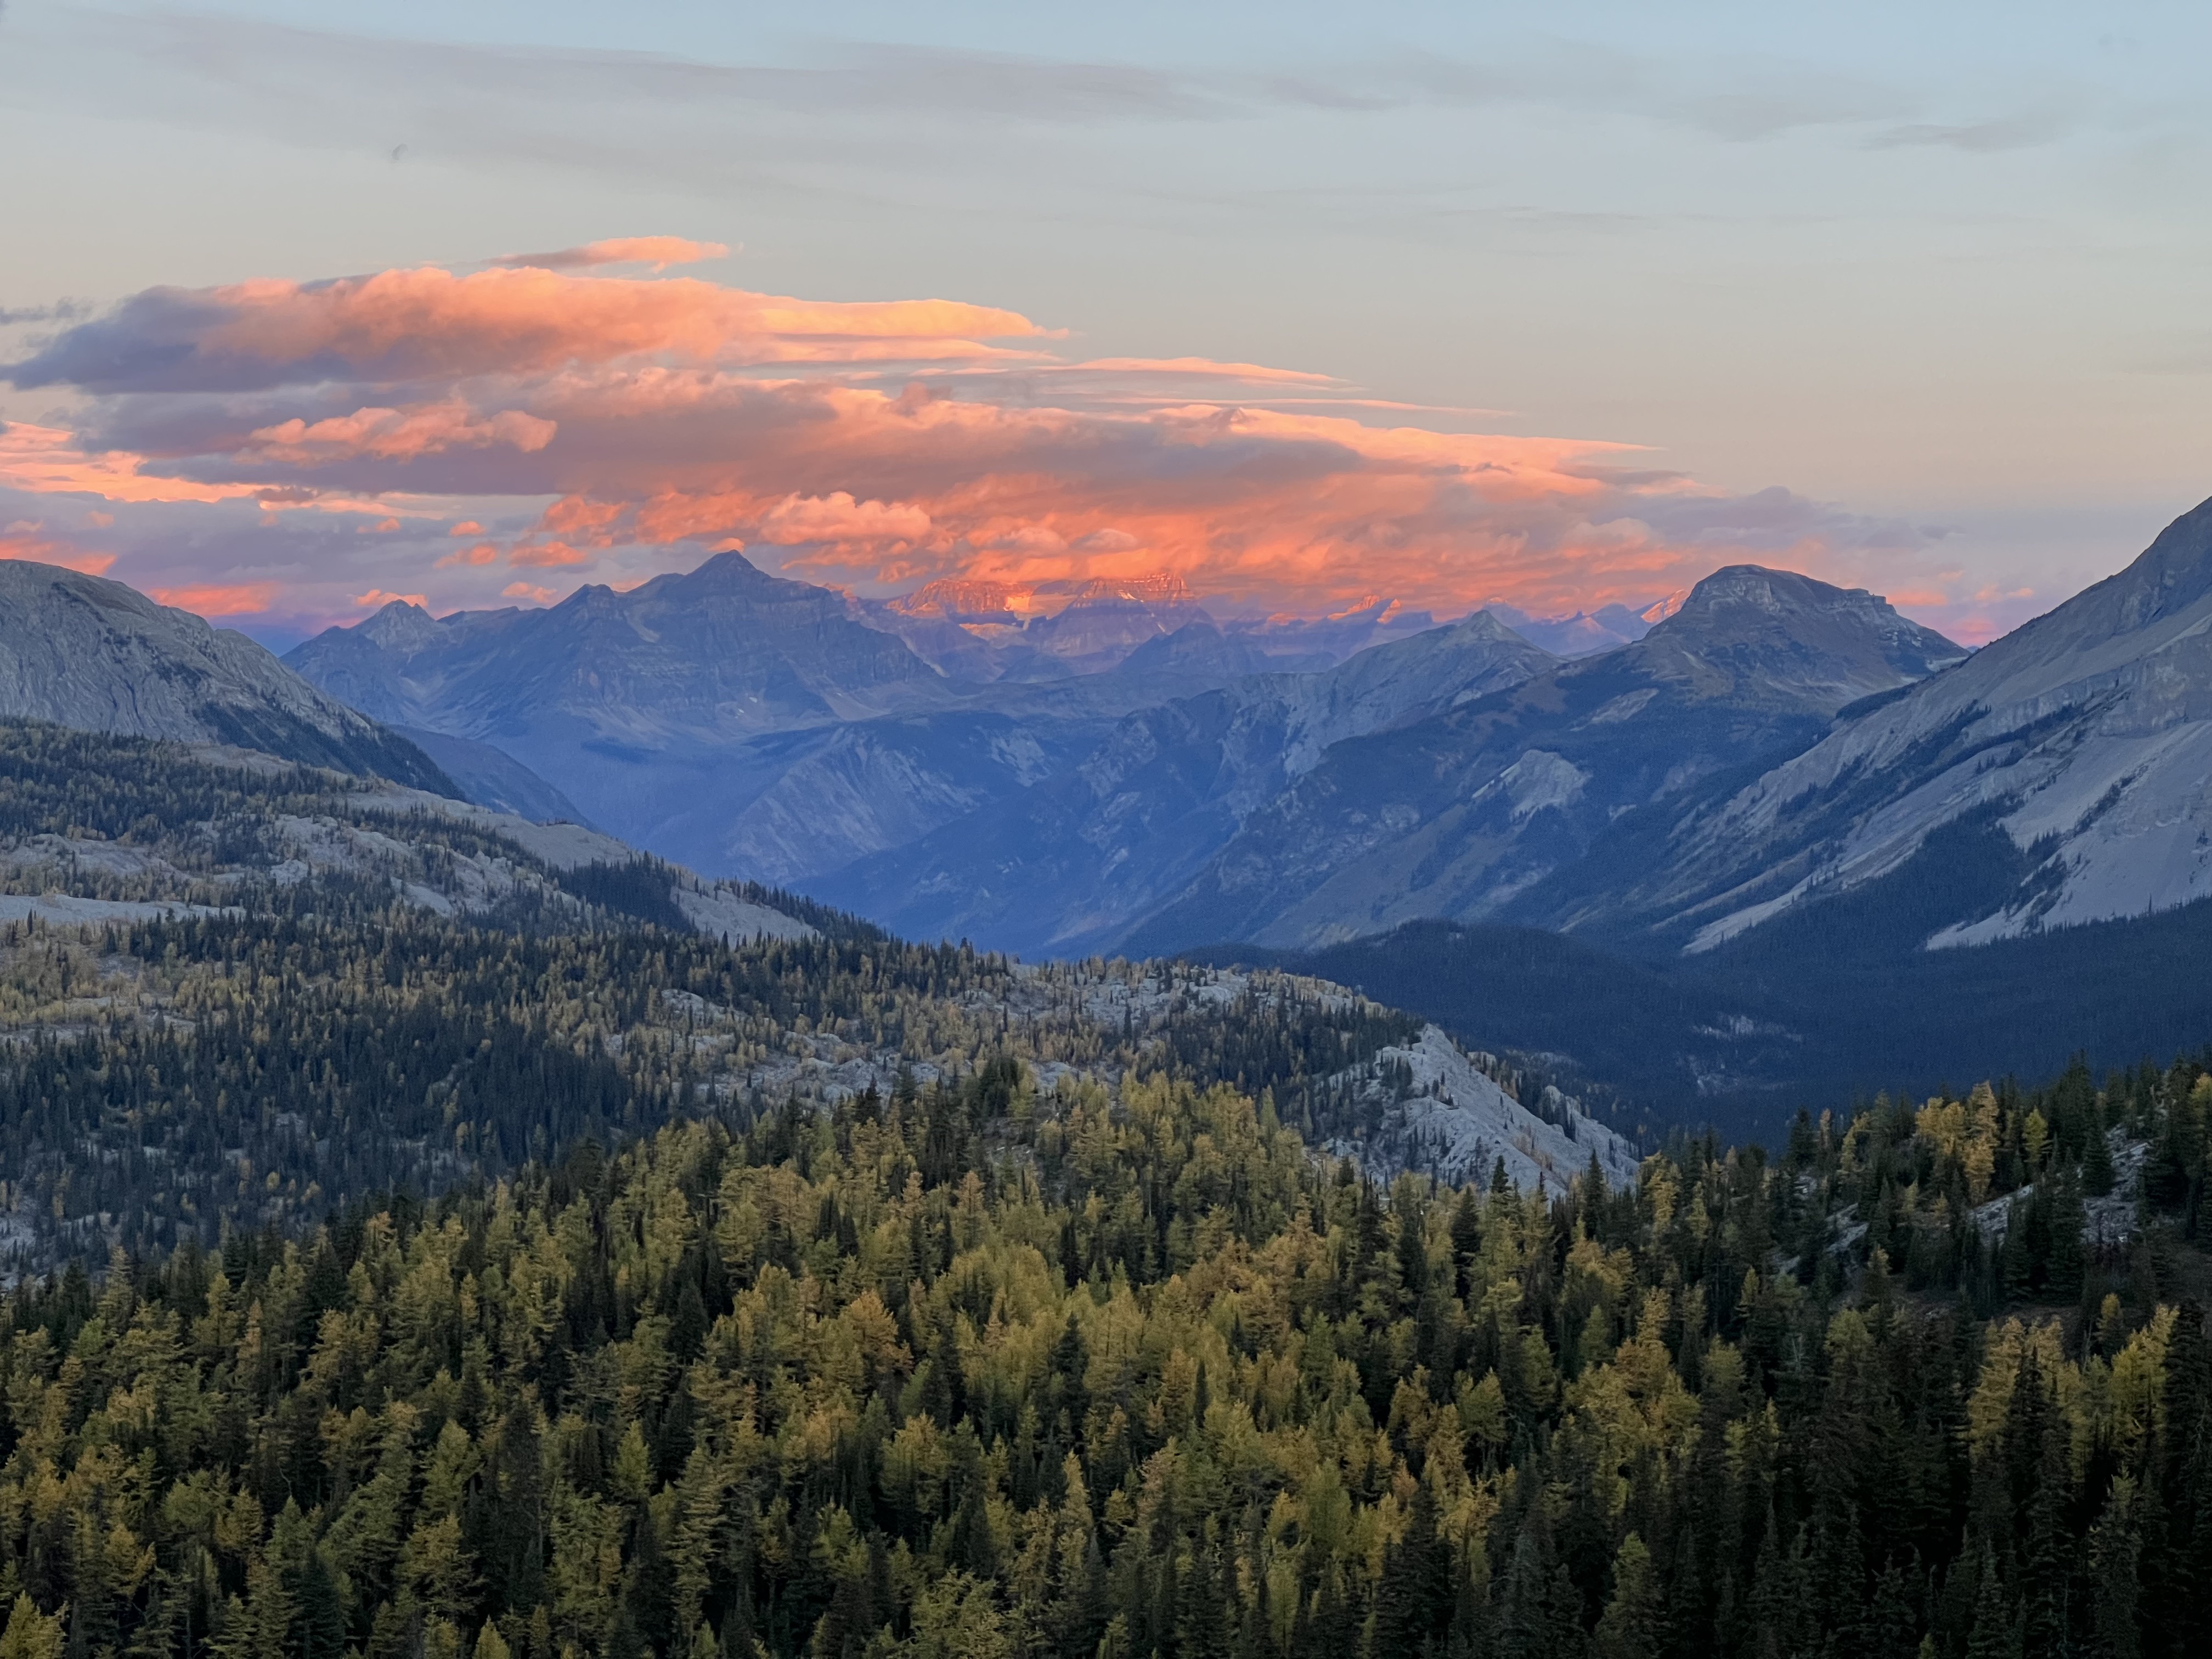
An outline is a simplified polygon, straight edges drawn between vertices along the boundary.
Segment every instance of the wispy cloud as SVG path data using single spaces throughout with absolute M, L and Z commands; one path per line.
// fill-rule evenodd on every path
M 657 173 L 781 167 L 758 157 L 736 163 L 726 148 L 665 143 L 670 122 L 731 131 L 772 122 L 869 123 L 912 145 L 920 129 L 1073 128 L 1247 121 L 1281 112 L 1364 117 L 1391 111 L 1524 108 L 1656 124 L 1741 144 L 1819 130 L 1881 143 L 1947 143 L 1966 149 L 2008 147 L 2055 119 L 2041 108 L 1956 123 L 1936 99 L 1898 80 L 1844 73 L 1808 60 L 1777 57 L 1731 59 L 1637 53 L 1593 40 L 1527 35 L 1502 39 L 1481 58 L 1389 49 L 1322 64 L 1267 60 L 1263 41 L 1251 66 L 1175 66 L 890 42 L 817 42 L 778 61 L 720 62 L 650 52 L 410 40 L 161 8 L 125 14 L 83 8 L 62 25 L 82 46 L 160 68 L 155 99 L 173 115 L 217 125 L 258 123 L 331 143 L 352 125 L 391 154 L 475 154 L 569 167 L 589 161 Z M 395 149 L 387 135 L 403 127 L 411 137 Z
M 726 258 L 731 250 L 720 242 L 702 242 L 669 235 L 601 240 L 579 247 L 549 252 L 501 256 L 487 262 L 491 265 L 507 268 L 534 268 L 555 270 L 588 269 L 622 264 L 645 264 L 657 273 L 671 265 L 696 263 Z
M 2042 146 L 2067 137 L 2079 125 L 2073 114 L 2054 108 L 2045 108 L 1981 120 L 1954 123 L 1918 121 L 1883 127 L 1865 140 L 1869 149 L 1942 148 L 1976 154 L 1987 154 Z

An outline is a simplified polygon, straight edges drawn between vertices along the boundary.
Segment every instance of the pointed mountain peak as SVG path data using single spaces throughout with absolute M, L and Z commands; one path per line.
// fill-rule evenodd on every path
M 392 600 L 357 626 L 356 631 L 384 649 L 405 653 L 424 648 L 444 637 L 441 626 L 423 606 L 404 600 Z
M 642 593 L 651 589 L 656 596 L 669 588 L 680 588 L 688 593 L 732 592 L 757 593 L 786 580 L 765 572 L 741 550 L 729 550 L 714 555 L 687 573 L 674 573 L 660 577 L 635 591 Z
M 1478 642 L 1495 643 L 1522 647 L 1543 656 L 1555 655 L 1503 620 L 1492 609 L 1482 609 L 1430 633 L 1455 645 Z M 1430 635 L 1418 635 L 1412 637 L 1420 639 Z

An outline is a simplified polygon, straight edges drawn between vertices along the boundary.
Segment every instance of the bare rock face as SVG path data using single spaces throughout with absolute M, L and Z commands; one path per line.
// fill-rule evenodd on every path
M 2212 896 L 2212 501 L 2176 520 L 2132 565 L 1904 695 L 1841 721 L 1832 733 L 1681 828 L 1670 858 L 1636 896 L 1640 909 L 1691 929 L 1690 948 L 1708 949 L 1818 901 L 1871 889 L 1925 854 L 1914 882 L 1956 900 L 1926 911 L 1930 946 L 1975 944 L 2074 923 L 2133 916 Z
M 162 606 L 122 584 L 41 563 L 0 562 L 0 715 L 44 720 L 84 730 L 258 750 L 291 760 L 456 795 L 456 787 L 421 750 L 302 679 L 255 641 L 180 610 Z

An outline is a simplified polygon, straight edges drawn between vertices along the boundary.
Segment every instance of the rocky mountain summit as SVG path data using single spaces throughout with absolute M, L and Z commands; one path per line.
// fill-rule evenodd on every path
M 1942 900 L 1929 945 L 1968 945 L 2106 918 L 2136 916 L 2212 896 L 2212 501 L 2176 520 L 2133 564 L 1939 675 L 1853 720 L 1678 827 L 1664 863 L 1621 899 L 1654 926 L 1690 929 L 1690 948 L 1705 949 L 1820 900 L 1868 891 L 1911 867 Z

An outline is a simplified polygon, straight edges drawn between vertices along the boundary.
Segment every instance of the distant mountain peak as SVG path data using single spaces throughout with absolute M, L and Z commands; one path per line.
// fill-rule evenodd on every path
M 444 638 L 441 625 L 424 607 L 405 600 L 392 600 L 358 626 L 358 633 L 389 651 L 411 653 Z
M 731 550 L 714 554 L 688 573 L 676 573 L 673 580 L 696 586 L 727 586 L 754 588 L 783 580 L 762 569 L 741 550 Z
M 1886 599 L 1864 589 L 1842 588 L 1796 573 L 1744 563 L 1718 569 L 1693 586 L 1674 613 L 1657 623 L 1631 650 L 1644 666 L 1667 679 L 1691 678 L 1707 684 L 1707 695 L 1758 699 L 1775 695 L 1831 714 L 1858 698 L 1917 681 L 1966 659 L 1966 648 L 1899 613 Z
M 1856 600 L 1887 605 L 1864 589 L 1844 589 L 1795 572 L 1747 563 L 1721 567 L 1692 586 L 1673 612 L 1658 623 L 1679 628 L 1735 606 L 1750 606 L 1775 615 L 1794 610 L 1826 610 Z
M 900 615 L 913 617 L 945 617 L 957 620 L 999 619 L 1012 614 L 1017 591 L 1008 584 L 981 579 L 941 578 L 927 582 L 912 592 L 888 601 L 889 608 Z
M 1070 602 L 1070 607 L 1121 604 L 1134 604 L 1163 610 L 1192 609 L 1198 602 L 1180 574 L 1161 570 L 1130 577 L 1092 579 L 1079 588 Z

